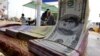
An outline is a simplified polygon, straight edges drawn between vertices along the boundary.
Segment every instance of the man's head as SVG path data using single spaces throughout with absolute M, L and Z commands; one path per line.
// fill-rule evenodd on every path
M 51 16 L 51 12 L 49 11 L 47 14 L 47 16 Z
M 50 9 L 45 10 L 48 12 L 50 12 Z
M 47 11 L 51 10 L 49 9 L 45 10 Z
M 23 12 L 22 15 L 23 16 L 24 16 Z
M 29 20 L 31 20 L 30 16 L 28 19 Z

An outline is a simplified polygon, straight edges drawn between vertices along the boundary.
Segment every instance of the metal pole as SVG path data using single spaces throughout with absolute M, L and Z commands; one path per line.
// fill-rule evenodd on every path
M 9 0 L 7 0 L 7 18 L 9 21 Z
M 36 22 L 36 26 L 40 26 L 41 24 L 41 10 L 42 4 L 42 0 L 37 0 L 37 15 Z

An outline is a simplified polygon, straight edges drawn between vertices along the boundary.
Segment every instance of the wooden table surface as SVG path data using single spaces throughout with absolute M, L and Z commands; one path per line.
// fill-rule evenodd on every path
M 2 51 L 4 52 L 9 56 L 14 56 L 12 55 L 17 56 L 35 56 L 33 54 L 29 52 L 28 48 L 27 41 L 21 40 L 7 36 L 7 35 L 0 33 L 0 49 L 4 50 Z

